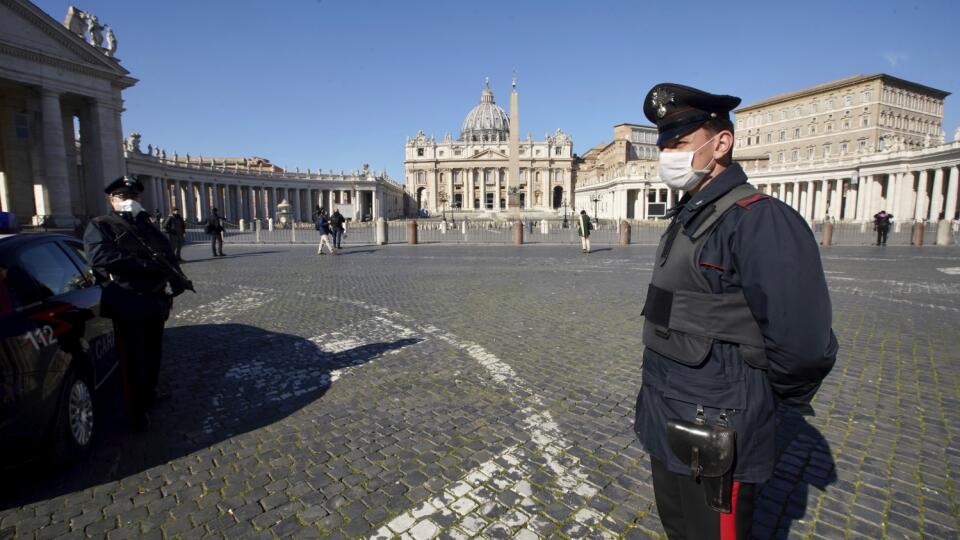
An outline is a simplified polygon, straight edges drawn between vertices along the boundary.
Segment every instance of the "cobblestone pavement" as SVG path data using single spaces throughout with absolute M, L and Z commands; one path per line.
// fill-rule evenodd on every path
M 118 413 L 116 399 L 107 399 L 99 412 L 99 445 L 86 463 L 62 470 L 37 461 L 5 470 L 0 507 L 0 538 L 104 537 L 191 538 L 201 537 L 454 538 L 642 538 L 663 536 L 653 501 L 648 461 L 632 434 L 633 407 L 640 382 L 640 304 L 652 270 L 653 247 L 605 248 L 587 256 L 570 246 L 476 247 L 432 246 L 351 247 L 338 257 L 316 255 L 313 246 L 233 246 L 225 259 L 206 259 L 206 246 L 188 247 L 186 270 L 197 283 L 199 294 L 180 297 L 166 334 L 161 386 L 173 396 L 156 410 L 147 432 L 128 431 Z M 815 418 L 780 414 L 777 474 L 760 493 L 754 528 L 758 538 L 957 538 L 960 459 L 960 352 L 960 248 L 826 248 L 824 258 L 835 309 L 835 328 L 842 345 L 839 361 L 814 402 Z

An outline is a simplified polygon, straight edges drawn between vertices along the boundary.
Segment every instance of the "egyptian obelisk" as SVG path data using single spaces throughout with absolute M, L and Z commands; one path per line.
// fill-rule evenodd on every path
M 519 188 L 521 182 L 519 168 L 519 102 L 516 75 L 514 71 L 512 82 L 512 90 L 510 98 L 509 140 L 508 145 L 509 156 L 506 204 L 508 211 L 519 213 L 521 209 L 520 205 Z

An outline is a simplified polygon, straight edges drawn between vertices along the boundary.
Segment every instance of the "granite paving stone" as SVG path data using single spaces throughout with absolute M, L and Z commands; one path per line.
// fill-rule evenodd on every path
M 648 458 L 633 434 L 633 408 L 641 380 L 641 310 L 655 255 L 653 246 L 604 247 L 587 256 L 570 246 L 349 246 L 338 257 L 317 258 L 312 245 L 233 245 L 228 257 L 209 259 L 204 245 L 187 246 L 185 268 L 199 291 L 178 297 L 165 334 L 160 388 L 172 397 L 152 410 L 150 429 L 132 432 L 125 425 L 116 376 L 99 390 L 97 445 L 84 462 L 55 468 L 41 458 L 7 466 L 0 502 L 0 534 L 26 538 L 79 537 L 366 538 L 664 538 L 655 507 Z M 829 247 L 821 249 L 840 348 L 837 364 L 812 403 L 813 417 L 778 410 L 775 476 L 757 491 L 754 538 L 957 538 L 960 534 L 960 413 L 960 276 L 939 270 L 960 267 L 960 247 Z

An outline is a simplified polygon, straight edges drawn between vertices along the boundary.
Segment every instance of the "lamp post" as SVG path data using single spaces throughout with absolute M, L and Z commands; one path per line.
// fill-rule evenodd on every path
M 592 199 L 591 199 L 594 204 L 595 208 L 593 209 L 595 210 L 594 215 L 594 224 L 597 225 L 598 223 L 598 204 L 600 200 L 598 193 L 595 192 L 595 193 Z
M 562 228 L 567 228 L 569 227 L 568 223 L 567 214 L 567 201 L 564 197 L 562 204 L 564 208 L 564 216 L 562 226 Z
M 439 196 L 439 201 L 441 202 L 442 206 L 442 221 L 446 222 L 445 211 L 445 204 L 447 201 L 447 197 L 445 192 L 441 192 Z

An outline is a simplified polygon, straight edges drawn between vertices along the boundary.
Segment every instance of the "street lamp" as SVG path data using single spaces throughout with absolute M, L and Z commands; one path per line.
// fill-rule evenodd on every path
M 445 211 L 445 204 L 447 201 L 447 197 L 445 192 L 441 192 L 439 196 L 439 201 L 441 202 L 442 206 L 442 221 L 446 222 Z
M 591 199 L 594 204 L 595 208 L 593 209 L 595 210 L 594 215 L 594 224 L 597 225 L 598 223 L 598 204 L 600 200 L 598 193 L 595 192 L 594 197 Z
M 564 197 L 562 204 L 564 208 L 564 216 L 562 226 L 562 228 L 567 228 L 569 227 L 568 223 L 567 214 L 567 201 Z

